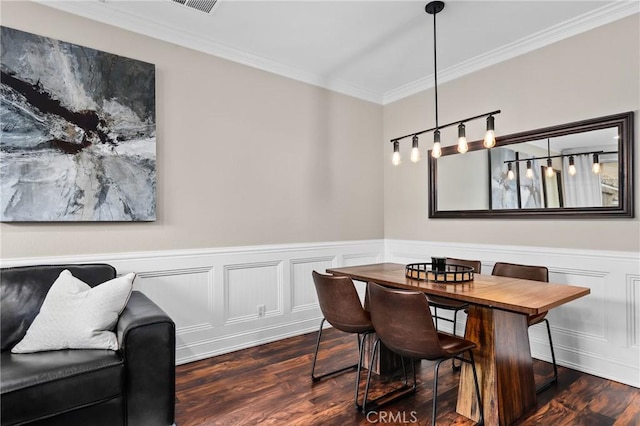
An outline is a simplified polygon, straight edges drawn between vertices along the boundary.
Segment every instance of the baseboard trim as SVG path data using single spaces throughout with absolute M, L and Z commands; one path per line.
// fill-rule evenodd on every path
M 200 352 L 193 355 L 176 358 L 176 365 L 180 365 L 205 359 L 265 344 L 313 332 L 318 330 L 318 325 L 313 326 L 308 326 L 297 328 L 293 331 L 285 332 L 278 334 L 272 334 L 261 339 L 249 340 L 239 344 L 224 346 L 218 349 Z M 188 347 L 191 348 L 209 345 L 229 340 L 234 336 L 226 336 L 222 338 L 203 341 Z M 244 334 L 248 336 L 256 333 L 254 332 L 245 332 Z M 318 323 L 322 318 L 316 318 Z

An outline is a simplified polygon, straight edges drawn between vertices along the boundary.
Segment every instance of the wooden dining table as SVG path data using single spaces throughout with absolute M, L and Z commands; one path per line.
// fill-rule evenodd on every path
M 464 337 L 478 345 L 473 351 L 481 390 L 485 425 L 510 425 L 536 405 L 536 390 L 528 332 L 528 315 L 539 314 L 589 294 L 589 288 L 497 276 L 474 274 L 474 280 L 462 283 L 442 283 L 406 278 L 404 264 L 389 263 L 326 269 L 328 273 L 350 277 L 354 280 L 377 283 L 391 287 L 418 291 L 470 303 Z M 480 412 L 474 397 L 474 384 L 471 367 L 463 362 L 460 379 L 456 411 L 460 414 L 476 421 L 480 420 Z

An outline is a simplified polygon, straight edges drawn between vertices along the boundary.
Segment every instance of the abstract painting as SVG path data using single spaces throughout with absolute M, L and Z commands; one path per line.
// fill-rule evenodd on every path
M 152 221 L 156 219 L 156 160 L 155 65 L 1 26 L 0 91 L 0 220 L 4 222 L 97 221 Z
M 540 162 L 536 159 L 531 159 L 531 178 L 527 174 L 527 165 L 526 161 L 521 161 L 518 163 L 519 167 L 519 179 L 521 208 L 543 208 L 543 185 Z M 518 154 L 520 160 L 531 158 L 535 156 L 520 152 Z
M 508 168 L 505 161 L 517 159 L 516 152 L 507 148 L 497 147 L 488 151 L 490 163 L 490 179 L 491 189 L 490 208 L 494 210 L 505 209 L 517 209 L 519 205 L 517 179 L 508 179 Z M 517 173 L 517 168 L 514 168 L 514 172 Z

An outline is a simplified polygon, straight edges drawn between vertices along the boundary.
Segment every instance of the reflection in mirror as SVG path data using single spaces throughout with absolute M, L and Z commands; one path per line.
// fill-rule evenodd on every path
M 447 147 L 439 159 L 430 160 L 430 217 L 470 217 L 540 215 L 591 215 L 612 214 L 633 217 L 632 202 L 632 141 L 633 112 L 501 137 L 495 149 L 483 149 L 479 141 L 471 144 L 469 153 L 460 154 Z
M 488 151 L 491 168 L 491 209 L 538 208 L 617 206 L 619 201 L 618 156 L 618 128 L 608 128 L 515 144 Z M 510 167 L 513 172 L 509 178 L 508 171 Z M 551 160 L 551 169 L 547 166 Z
M 489 170 L 487 159 L 487 151 L 479 150 L 460 155 L 441 156 L 438 160 L 438 182 L 448 182 L 447 187 L 454 190 L 438 191 L 438 205 L 445 210 L 465 210 L 469 209 L 480 210 L 489 209 L 489 198 L 487 194 Z

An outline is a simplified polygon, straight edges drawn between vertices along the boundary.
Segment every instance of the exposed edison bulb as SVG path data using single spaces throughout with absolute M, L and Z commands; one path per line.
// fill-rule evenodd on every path
M 592 169 L 593 173 L 598 174 L 600 173 L 601 169 L 599 158 L 598 154 L 594 154 L 593 157 L 593 164 Z
M 457 149 L 459 153 L 466 153 L 468 150 L 468 145 L 465 132 L 465 126 L 462 122 L 458 127 L 458 145 Z
M 395 167 L 396 166 L 400 164 L 400 156 L 399 152 L 394 152 L 392 156 L 392 163 Z
M 459 153 L 466 153 L 468 150 L 468 144 L 465 136 L 461 138 L 459 138 L 458 143 L 458 147 L 457 149 Z
M 395 166 L 399 165 L 400 163 L 399 142 L 398 141 L 394 141 L 393 143 L 393 147 L 392 164 Z
M 570 155 L 569 160 L 569 166 L 568 171 L 569 175 L 574 176 L 575 176 L 577 172 L 574 161 L 574 157 Z
M 550 178 L 554 176 L 555 173 L 553 168 L 552 165 L 552 160 L 549 158 L 547 161 L 546 176 Z
M 435 142 L 432 149 L 432 157 L 435 158 L 440 158 L 442 154 L 442 151 L 440 142 Z
M 493 130 L 488 130 L 485 135 L 483 143 L 483 146 L 487 148 L 491 148 L 495 146 L 496 141 L 495 140 L 495 134 Z
M 412 144 L 412 148 L 410 156 L 411 161 L 415 163 L 419 161 L 420 159 L 420 154 L 418 146 L 418 136 L 414 134 Z
M 433 158 L 437 158 L 441 157 L 442 153 L 441 145 L 440 140 L 440 131 L 435 129 L 434 134 L 434 142 L 432 150 L 432 156 Z
M 490 148 L 494 147 L 496 142 L 495 139 L 495 134 L 493 130 L 487 130 L 487 131 L 484 138 L 483 145 L 485 148 Z
M 509 180 L 513 180 L 515 177 L 515 176 L 514 172 L 512 168 L 512 164 L 510 163 L 509 162 L 508 167 L 507 177 Z
M 415 163 L 419 161 L 420 159 L 420 153 L 418 148 L 412 148 L 410 156 L 411 161 Z
M 547 167 L 546 172 L 547 177 L 553 178 L 551 177 L 553 177 L 555 173 L 553 167 Z
M 486 122 L 486 131 L 484 139 L 483 144 L 485 148 L 491 148 L 495 146 L 496 142 L 495 138 L 494 125 L 494 116 L 488 116 Z
M 528 170 L 527 168 L 526 174 L 527 178 L 532 179 L 533 179 L 534 176 L 533 169 L 529 168 Z

